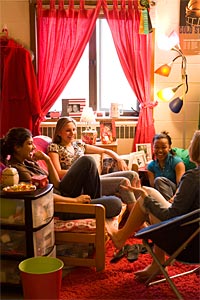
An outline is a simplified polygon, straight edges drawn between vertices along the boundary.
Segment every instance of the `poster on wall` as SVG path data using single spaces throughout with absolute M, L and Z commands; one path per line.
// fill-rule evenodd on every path
M 200 1 L 194 0 L 180 0 L 180 23 L 179 21 L 180 26 L 179 27 L 180 45 L 184 55 L 199 55 L 200 53 Z

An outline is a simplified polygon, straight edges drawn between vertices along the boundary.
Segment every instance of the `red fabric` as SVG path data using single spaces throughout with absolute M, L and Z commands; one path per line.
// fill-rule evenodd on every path
M 150 100 L 150 79 L 151 57 L 151 34 L 139 34 L 140 20 L 140 11 L 138 8 L 138 1 L 130 0 L 128 2 L 128 8 L 125 7 L 125 0 L 120 1 L 121 7 L 117 6 L 118 0 L 113 0 L 113 9 L 108 11 L 106 0 L 103 0 L 103 9 L 111 31 L 118 56 L 127 79 L 138 99 L 141 104 L 140 107 L 140 112 L 134 143 L 133 151 L 135 151 L 135 143 L 151 143 L 155 133 L 153 117 L 153 109 L 154 105 Z
M 84 0 L 80 0 L 80 9 L 74 9 L 74 0 L 69 1 L 70 5 L 68 9 L 64 9 L 64 0 L 59 0 L 59 9 L 55 8 L 55 0 L 50 0 L 50 8 L 42 8 L 42 1 L 38 0 L 38 9 L 37 22 L 38 26 L 37 30 L 38 44 L 38 81 L 39 91 L 43 115 L 44 117 L 61 93 L 72 75 L 92 34 L 99 12 L 101 4 L 101 0 L 98 0 L 95 9 L 84 9 Z
M 39 94 L 38 92 L 36 78 L 31 58 L 29 51 L 24 48 L 13 40 L 11 39 L 1 39 L 0 40 L 0 52 L 1 72 L 0 85 L 1 83 L 0 114 L 0 137 L 4 136 L 11 127 L 24 127 L 30 129 L 33 134 L 38 134 L 38 127 L 35 121 L 41 113 Z

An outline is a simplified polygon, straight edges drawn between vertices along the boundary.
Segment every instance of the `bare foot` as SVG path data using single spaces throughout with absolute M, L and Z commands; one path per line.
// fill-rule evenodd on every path
M 106 219 L 105 223 L 106 229 L 108 233 L 108 234 L 110 237 L 116 248 L 120 250 L 123 246 L 126 241 L 122 240 L 120 237 L 120 230 L 117 230 L 116 227 L 113 226 L 113 222 L 111 221 L 112 220 Z
M 153 274 L 158 275 L 162 274 L 162 273 L 158 265 L 154 262 L 152 262 L 152 264 L 148 266 L 144 269 L 140 271 L 138 271 L 134 273 L 137 279 L 142 280 L 142 281 L 146 280 Z

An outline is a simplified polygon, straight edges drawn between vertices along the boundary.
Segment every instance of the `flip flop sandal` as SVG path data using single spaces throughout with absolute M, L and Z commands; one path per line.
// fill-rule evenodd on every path
M 133 262 L 137 260 L 140 252 L 140 248 L 138 244 L 137 244 L 130 246 L 127 253 L 127 259 L 129 262 Z
M 130 246 L 131 245 L 126 244 L 128 245 L 126 245 L 120 250 L 116 253 L 115 253 L 113 257 L 110 261 L 110 263 L 115 263 L 117 262 L 126 255 L 128 250 Z

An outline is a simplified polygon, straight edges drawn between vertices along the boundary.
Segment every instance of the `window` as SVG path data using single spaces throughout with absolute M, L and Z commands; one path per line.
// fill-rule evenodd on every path
M 138 110 L 138 101 L 125 76 L 119 60 L 108 24 L 106 19 L 98 19 L 96 26 L 96 31 L 86 48 L 78 65 L 66 87 L 51 109 L 51 111 L 55 110 L 60 111 L 62 110 L 62 99 L 71 98 L 69 99 L 78 98 L 85 98 L 88 105 L 93 106 L 93 108 L 101 111 L 109 111 L 111 102 L 123 104 L 123 110 L 128 111 L 134 110 Z M 92 84 L 89 82 L 90 72 L 97 77 L 92 79 Z M 92 100 L 92 95 L 94 99 Z M 91 44 L 95 43 L 95 45 Z

